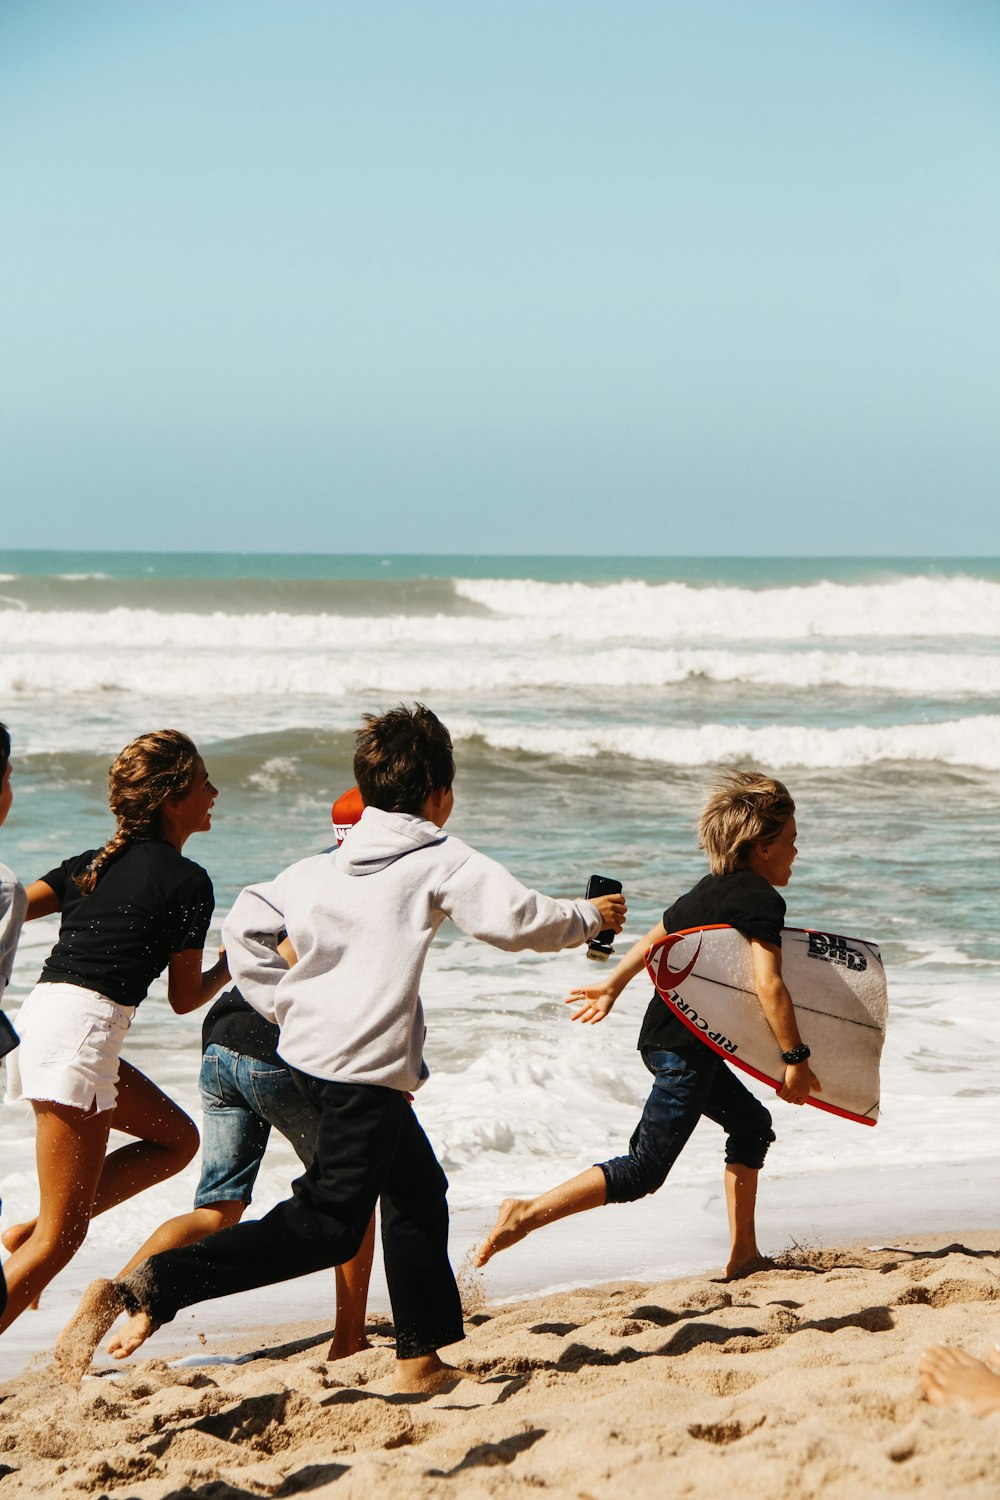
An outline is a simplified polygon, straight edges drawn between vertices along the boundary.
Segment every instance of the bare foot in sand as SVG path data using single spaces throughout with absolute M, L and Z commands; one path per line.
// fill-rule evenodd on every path
M 106 1352 L 116 1359 L 124 1359 L 136 1351 L 150 1336 L 158 1326 L 145 1311 L 140 1311 L 130 1315 L 123 1325 L 112 1337 L 105 1346 Z
M 395 1369 L 394 1388 L 399 1394 L 432 1394 L 453 1389 L 460 1380 L 478 1381 L 478 1377 L 472 1373 L 446 1364 L 435 1353 L 417 1358 L 397 1360 Z
M 353 1335 L 339 1338 L 335 1329 L 334 1337 L 325 1357 L 328 1363 L 371 1349 L 373 1346 L 364 1334 L 359 1337 Z
M 60 1335 L 55 1348 L 55 1364 L 60 1378 L 75 1388 L 79 1387 L 82 1378 L 90 1364 L 98 1344 L 120 1313 L 125 1310 L 118 1283 L 105 1279 L 97 1279 L 88 1286 L 75 1313 Z
M 8 1252 L 13 1252 L 20 1248 L 31 1236 L 38 1220 L 32 1220 L 9 1226 L 0 1236 L 0 1243 Z
M 528 1200 L 505 1199 L 501 1204 L 496 1222 L 488 1235 L 476 1252 L 474 1262 L 476 1266 L 482 1267 L 497 1253 L 520 1241 L 536 1227 L 529 1217 L 532 1202 Z
M 954 1406 L 981 1416 L 1000 1409 L 1000 1375 L 997 1371 L 1000 1359 L 994 1350 L 989 1356 L 992 1367 L 974 1358 L 963 1350 L 942 1346 L 933 1346 L 925 1350 L 919 1366 L 919 1380 L 926 1399 L 936 1406 Z
M 725 1269 L 722 1280 L 727 1281 L 734 1280 L 749 1276 L 757 1272 L 775 1269 L 775 1261 L 756 1252 L 747 1258 L 732 1258 Z

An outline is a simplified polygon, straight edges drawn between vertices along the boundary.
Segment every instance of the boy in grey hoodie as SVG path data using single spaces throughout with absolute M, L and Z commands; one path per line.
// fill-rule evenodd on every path
M 354 770 L 366 810 L 339 850 L 300 861 L 267 884 L 244 889 L 223 929 L 232 974 L 247 1001 L 280 1027 L 280 1053 L 321 1113 L 316 1158 L 287 1199 L 259 1221 L 240 1224 L 196 1245 L 155 1255 L 119 1281 L 93 1282 L 57 1344 L 56 1361 L 63 1378 L 77 1384 L 100 1339 L 123 1310 L 132 1316 L 107 1347 L 114 1356 L 124 1358 L 183 1306 L 303 1275 L 347 1261 L 356 1253 L 376 1202 L 381 1197 L 384 1261 L 396 1332 L 396 1384 L 399 1391 L 431 1392 L 461 1373 L 443 1364 L 436 1351 L 463 1338 L 460 1298 L 448 1257 L 447 1181 L 408 1098 L 428 1077 L 422 1053 L 425 1028 L 418 986 L 429 945 L 447 916 L 463 931 L 507 950 L 553 951 L 582 943 L 602 929 L 622 930 L 626 907 L 620 895 L 585 901 L 554 900 L 524 887 L 500 865 L 443 832 L 454 804 L 451 737 L 433 713 L 419 705 L 367 718 L 358 733 Z M 274 954 L 273 934 L 285 929 L 297 959 L 291 970 Z

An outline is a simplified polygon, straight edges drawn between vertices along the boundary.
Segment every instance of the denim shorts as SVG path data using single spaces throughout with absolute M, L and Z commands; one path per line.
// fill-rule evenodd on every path
M 608 1203 L 633 1201 L 659 1189 L 701 1117 L 705 1116 L 722 1127 L 726 1134 L 725 1157 L 726 1165 L 743 1165 L 758 1171 L 774 1138 L 770 1114 L 715 1051 L 697 1041 L 676 1051 L 643 1048 L 641 1056 L 654 1081 L 640 1121 L 632 1137 L 628 1155 L 599 1164 L 606 1178 Z
M 319 1110 L 304 1097 L 287 1067 L 254 1058 L 211 1043 L 203 1056 L 200 1078 L 203 1115 L 201 1175 L 195 1197 L 195 1208 L 223 1201 L 250 1202 L 272 1125 L 290 1142 L 305 1167 L 309 1167 L 315 1153 L 319 1116 Z

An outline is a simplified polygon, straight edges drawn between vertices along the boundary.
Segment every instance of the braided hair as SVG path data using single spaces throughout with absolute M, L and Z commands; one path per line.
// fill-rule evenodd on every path
M 139 736 L 121 751 L 109 770 L 109 804 L 117 822 L 116 831 L 83 873 L 75 877 L 77 885 L 86 894 L 91 894 L 108 865 L 132 843 L 156 837 L 159 831 L 159 813 L 166 799 L 184 795 L 192 786 L 197 767 L 198 751 L 190 739 L 178 730 L 163 730 Z

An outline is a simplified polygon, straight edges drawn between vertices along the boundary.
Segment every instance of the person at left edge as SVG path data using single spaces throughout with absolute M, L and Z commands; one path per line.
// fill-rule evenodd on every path
M 4 864 L 0 862 L 0 1003 L 12 976 L 13 964 L 21 929 L 27 908 L 27 897 L 24 889 L 12 871 Z M 13 801 L 10 735 L 6 725 L 0 722 L 0 827 L 5 822 Z M 0 1009 L 0 1060 L 17 1044 L 17 1034 L 4 1012 Z M 4 1275 L 0 1269 L 0 1315 L 5 1308 L 7 1295 Z

